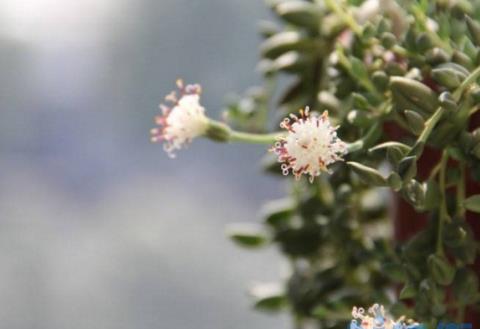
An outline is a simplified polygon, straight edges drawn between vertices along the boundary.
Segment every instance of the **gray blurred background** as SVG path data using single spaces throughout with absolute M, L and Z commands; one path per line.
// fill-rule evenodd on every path
M 0 0 L 0 313 L 0 327 L 11 329 L 100 329 L 193 328 L 198 329 L 289 328 L 288 318 L 269 316 L 252 311 L 246 292 L 249 283 L 279 278 L 282 265 L 275 250 L 249 252 L 238 249 L 225 238 L 224 231 L 227 223 L 258 220 L 258 210 L 263 202 L 283 195 L 285 186 L 274 178 L 263 175 L 257 163 L 266 147 L 241 145 L 229 146 L 196 140 L 188 150 L 179 152 L 176 160 L 169 159 L 158 144 L 149 144 L 149 130 L 159 102 L 174 86 L 175 79 L 182 76 L 186 82 L 198 82 L 204 86 L 203 103 L 212 116 L 219 116 L 227 93 L 241 91 L 260 80 L 254 69 L 257 59 L 256 22 L 269 16 L 261 0 Z

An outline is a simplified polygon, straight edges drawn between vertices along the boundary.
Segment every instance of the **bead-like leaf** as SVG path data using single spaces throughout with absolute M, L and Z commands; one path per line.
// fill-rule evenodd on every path
M 435 282 L 441 285 L 445 286 L 451 284 L 454 278 L 455 274 L 455 267 L 450 264 L 447 259 L 443 256 L 437 255 L 436 254 L 428 256 L 428 265 L 430 273 Z
M 471 211 L 473 212 L 480 213 L 480 194 L 475 195 L 471 196 L 464 201 L 464 205 L 466 209 Z
M 320 19 L 321 19 L 319 6 L 309 2 L 305 1 L 293 0 L 295 1 L 289 1 L 278 4 L 275 8 L 276 13 L 286 21 L 294 25 L 308 28 L 314 30 L 318 28 L 320 24 Z
M 387 186 L 388 184 L 387 180 L 381 175 L 379 171 L 375 169 L 361 164 L 356 162 L 347 162 L 347 166 L 348 164 L 354 172 L 363 180 L 367 183 L 372 184 L 376 186 Z
M 238 224 L 234 224 L 227 227 L 227 234 L 234 242 L 243 247 L 251 248 L 255 248 L 260 247 L 266 244 L 269 240 L 269 238 L 265 231 L 259 226 L 247 223 L 240 223 Z

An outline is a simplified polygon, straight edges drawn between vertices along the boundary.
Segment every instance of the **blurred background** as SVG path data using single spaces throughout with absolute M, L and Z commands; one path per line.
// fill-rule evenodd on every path
M 285 317 L 269 316 L 252 311 L 246 292 L 249 283 L 277 279 L 282 267 L 275 250 L 251 253 L 238 249 L 224 235 L 227 223 L 258 220 L 258 210 L 263 202 L 281 196 L 286 188 L 274 178 L 263 175 L 257 163 L 266 150 L 263 146 L 225 145 L 196 140 L 188 150 L 179 152 L 176 160 L 169 159 L 158 144 L 149 144 L 149 133 L 158 104 L 174 86 L 175 79 L 201 83 L 204 89 L 203 103 L 213 117 L 219 117 L 227 92 L 241 92 L 260 80 L 254 69 L 257 59 L 257 21 L 269 15 L 260 0 L 0 0 L 0 298 L 0 327 L 12 329 L 206 328 L 286 328 L 290 325 Z

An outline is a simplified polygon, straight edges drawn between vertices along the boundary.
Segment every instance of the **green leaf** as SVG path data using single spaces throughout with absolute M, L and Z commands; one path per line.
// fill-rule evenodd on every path
M 453 291 L 456 298 L 464 304 L 470 304 L 475 302 L 478 296 L 478 292 L 479 286 L 478 278 L 474 271 L 467 268 L 464 268 L 457 271 L 453 284 Z
M 254 299 L 254 306 L 257 310 L 271 312 L 276 312 L 282 310 L 287 304 L 287 300 L 284 291 L 283 287 L 279 284 L 275 283 L 268 283 L 266 284 L 258 284 L 253 287 L 250 291 L 250 293 Z
M 468 210 L 473 212 L 480 213 L 480 194 L 479 194 L 468 197 L 464 202 L 464 207 Z
M 450 89 L 454 89 L 461 85 L 461 84 L 466 78 L 469 74 L 468 70 L 462 66 L 458 64 L 454 63 L 445 63 L 438 66 L 431 71 L 431 75 L 434 81 L 443 86 Z
M 393 47 L 397 42 L 397 38 L 396 37 L 393 33 L 389 32 L 384 32 L 381 36 L 381 42 L 383 47 L 387 49 L 389 49 Z
M 402 265 L 397 263 L 387 263 L 382 265 L 382 272 L 392 280 L 395 282 L 405 282 L 407 278 L 406 273 Z
M 451 284 L 455 276 L 455 267 L 451 265 L 445 257 L 435 254 L 429 256 L 427 261 L 430 273 L 434 281 L 441 285 L 447 286 L 447 285 Z
M 409 128 L 413 134 L 417 136 L 421 134 L 423 130 L 425 125 L 425 121 L 421 115 L 414 111 L 409 110 L 405 110 L 404 113 L 406 118 L 409 125 Z
M 409 152 L 411 148 L 407 145 L 402 143 L 393 141 L 388 141 L 390 142 L 386 142 L 376 145 L 376 146 L 369 149 L 369 152 L 373 152 L 378 150 L 394 148 L 399 150 L 401 154 L 405 155 Z
M 401 190 L 403 183 L 401 178 L 396 172 L 392 172 L 388 177 L 387 179 L 390 186 L 394 191 L 398 191 Z
M 306 55 L 300 53 L 296 51 L 290 51 L 283 54 L 274 60 L 273 64 L 273 68 L 278 71 L 283 71 L 292 73 L 293 72 L 298 72 L 304 70 L 312 62 L 312 58 Z
M 348 122 L 353 125 L 357 127 L 366 127 L 371 125 L 371 117 L 364 111 L 356 110 L 354 109 L 348 113 L 347 118 Z
M 434 112 L 438 106 L 437 96 L 434 91 L 424 84 L 418 81 L 412 79 L 396 76 L 390 78 L 390 88 L 392 92 L 393 103 L 397 111 L 403 111 L 407 109 L 419 112 L 423 115 L 428 115 Z
M 389 76 L 383 71 L 375 71 L 372 75 L 372 81 L 376 88 L 380 90 L 380 91 L 384 91 L 388 88 L 389 80 Z
M 399 297 L 401 299 L 409 299 L 415 297 L 416 293 L 416 289 L 413 284 L 409 283 L 406 283 L 400 292 Z
M 241 223 L 237 224 L 233 224 L 227 227 L 227 235 L 237 244 L 243 247 L 250 248 L 257 248 L 265 245 L 269 241 L 269 237 L 266 233 L 260 226 L 249 223 Z
M 264 215 L 265 222 L 273 226 L 278 226 L 287 223 L 294 213 L 296 208 L 293 200 L 289 198 L 284 198 L 286 199 L 282 199 L 271 201 L 264 205 L 262 212 Z
M 347 165 L 350 166 L 353 171 L 363 180 L 368 184 L 371 184 L 377 186 L 387 186 L 388 184 L 387 180 L 381 175 L 379 171 L 373 168 L 365 166 L 359 163 L 355 162 L 347 162 Z
M 305 37 L 302 33 L 293 31 L 284 31 L 276 34 L 265 40 L 262 44 L 260 48 L 261 52 L 264 57 L 273 59 L 287 52 L 294 50 L 309 50 L 311 51 L 315 49 L 315 44 L 312 40 Z
M 423 210 L 425 206 L 425 190 L 424 185 L 420 184 L 417 180 L 411 179 L 406 185 L 404 188 L 407 199 L 418 211 Z
M 480 24 L 467 15 L 465 18 L 467 25 L 469 31 L 472 38 L 472 40 L 475 44 L 476 46 L 480 46 Z
M 363 61 L 355 57 L 350 57 L 351 71 L 352 75 L 356 77 L 359 81 L 360 80 L 368 79 L 368 72 Z
M 294 25 L 308 28 L 314 30 L 318 29 L 320 25 L 321 16 L 321 12 L 320 7 L 312 3 L 304 1 L 289 1 L 278 4 L 275 8 L 276 13 L 286 21 Z
M 441 195 L 439 187 L 436 181 L 434 180 L 429 180 L 425 185 L 425 204 L 424 206 L 426 210 L 431 210 L 437 208 L 440 203 L 441 197 Z
M 404 158 L 403 158 L 398 165 L 398 173 L 402 178 L 404 182 L 405 183 L 409 182 L 412 178 L 414 178 L 417 172 L 417 163 L 416 165 L 417 158 L 414 156 L 409 156 Z

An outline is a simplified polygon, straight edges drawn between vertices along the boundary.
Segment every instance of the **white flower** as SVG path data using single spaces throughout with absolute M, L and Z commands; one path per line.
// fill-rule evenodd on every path
M 411 323 L 407 326 L 405 323 L 404 320 L 405 316 L 396 321 L 392 318 L 386 314 L 383 305 L 375 304 L 367 310 L 370 315 L 366 315 L 364 309 L 362 308 L 353 307 L 352 313 L 352 317 L 355 319 L 351 321 L 350 329 L 392 329 L 403 328 L 418 329 L 422 328 L 417 322 L 409 321 Z
M 159 128 L 155 128 L 151 130 L 151 138 L 152 142 L 163 142 L 164 149 L 170 157 L 175 157 L 174 151 L 182 148 L 189 143 L 195 138 L 204 134 L 207 130 L 209 126 L 208 119 L 205 115 L 205 109 L 200 104 L 200 99 L 201 87 L 198 85 L 184 85 L 182 81 L 178 79 L 177 83 L 180 93 L 178 98 L 176 92 L 170 93 L 165 99 L 172 104 L 171 108 L 161 103 L 162 114 L 156 117 L 155 121 Z
M 278 157 L 278 161 L 283 163 L 281 167 L 284 175 L 288 175 L 290 169 L 298 180 L 302 174 L 306 174 L 310 175 L 310 182 L 323 171 L 330 172 L 327 167 L 331 164 L 342 159 L 342 155 L 346 153 L 346 144 L 337 137 L 336 128 L 332 126 L 328 117 L 328 112 L 325 111 L 321 116 L 310 114 L 308 107 L 304 111 L 300 109 L 300 117 L 291 114 L 292 121 L 286 117 L 280 125 L 280 127 L 288 130 L 288 134 L 280 139 L 273 148 Z

